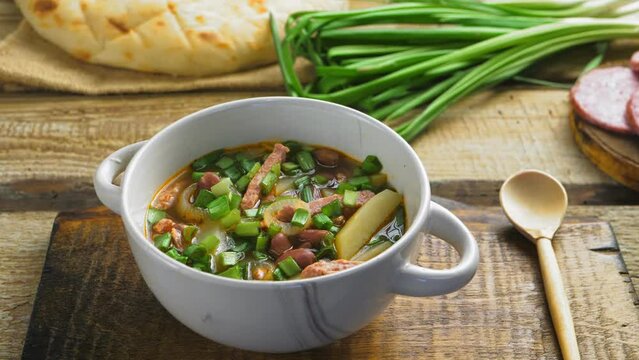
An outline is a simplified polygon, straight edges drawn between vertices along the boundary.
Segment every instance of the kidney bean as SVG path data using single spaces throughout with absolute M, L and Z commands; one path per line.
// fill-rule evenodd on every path
M 329 231 L 325 230 L 310 229 L 302 231 L 298 236 L 301 242 L 310 243 L 314 248 L 320 245 L 322 241 L 329 232 Z
M 315 254 L 311 250 L 303 248 L 297 248 L 299 249 L 288 250 L 278 257 L 276 264 L 284 260 L 289 257 L 289 256 L 293 258 L 298 265 L 303 269 L 310 265 L 316 261 Z
M 318 163 L 324 166 L 329 167 L 333 167 L 337 166 L 339 159 L 339 154 L 335 151 L 327 149 L 317 149 L 313 151 L 313 154 Z
M 220 177 L 216 174 L 212 172 L 205 172 L 198 182 L 197 188 L 202 189 L 206 189 L 210 190 L 210 188 L 220 182 Z
M 276 214 L 276 218 L 280 221 L 288 223 L 290 223 L 293 217 L 296 209 L 291 206 L 285 206 Z
M 277 233 L 279 234 L 274 235 L 271 241 L 270 246 L 270 250 L 275 256 L 279 256 L 289 249 L 291 249 L 292 245 L 287 236 L 282 233 Z

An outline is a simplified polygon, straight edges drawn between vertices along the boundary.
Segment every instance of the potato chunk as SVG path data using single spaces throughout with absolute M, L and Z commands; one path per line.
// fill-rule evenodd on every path
M 337 257 L 341 259 L 351 259 L 371 238 L 384 225 L 385 225 L 394 213 L 395 209 L 400 205 L 402 198 L 400 194 L 390 190 L 384 190 L 372 198 L 361 207 L 346 223 L 342 229 L 338 232 L 335 240 L 335 244 L 337 252 Z

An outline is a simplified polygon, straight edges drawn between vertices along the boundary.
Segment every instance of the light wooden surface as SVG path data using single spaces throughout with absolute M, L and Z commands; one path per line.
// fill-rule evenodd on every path
M 55 214 L 59 211 L 98 205 L 90 180 L 97 163 L 110 152 L 129 143 L 147 138 L 171 122 L 195 110 L 222 102 L 254 96 L 274 95 L 270 93 L 207 92 L 155 95 L 88 97 L 37 91 L 10 84 L 0 84 L 0 102 L 0 227 L 0 334 L 0 358 L 16 358 L 20 353 Z M 567 119 L 568 109 L 566 92 L 522 86 L 508 86 L 472 97 L 452 108 L 413 144 L 427 168 L 435 194 L 474 204 L 496 205 L 499 185 L 509 174 L 523 168 L 538 168 L 554 174 L 564 182 L 571 198 L 570 214 L 598 217 L 610 221 L 616 234 L 631 277 L 639 283 L 639 224 L 636 220 L 639 210 L 639 195 L 618 185 L 594 167 L 579 151 L 571 138 Z M 0 39 L 11 32 L 21 19 L 11 0 L 0 0 Z M 543 69 L 552 77 L 559 79 L 574 77 L 576 66 L 562 62 Z M 628 50 L 611 53 L 611 58 L 624 59 Z M 598 204 L 605 206 L 575 206 Z
M 323 348 L 295 354 L 275 355 L 249 353 L 207 341 L 187 329 L 168 314 L 152 296 L 138 273 L 130 270 L 135 267 L 119 218 L 103 208 L 64 213 L 57 220 L 36 304 L 23 355 L 28 359 L 75 358 L 79 356 L 90 358 L 124 357 L 161 359 L 186 358 L 240 359 L 403 359 L 414 358 L 445 359 L 558 359 L 560 355 L 545 299 L 534 246 L 513 229 L 499 208 L 459 208 L 454 211 L 469 227 L 477 239 L 482 256 L 476 276 L 466 287 L 452 294 L 428 298 L 398 297 L 381 316 L 355 334 Z M 639 357 L 639 312 L 633 303 L 637 294 L 627 281 L 627 273 L 616 249 L 616 241 L 607 223 L 587 217 L 571 217 L 556 235 L 554 246 L 566 285 L 566 293 L 573 310 L 580 351 L 585 359 L 633 359 Z M 432 239 L 421 248 L 420 264 L 438 269 L 448 267 L 458 259 L 457 253 L 440 240 Z

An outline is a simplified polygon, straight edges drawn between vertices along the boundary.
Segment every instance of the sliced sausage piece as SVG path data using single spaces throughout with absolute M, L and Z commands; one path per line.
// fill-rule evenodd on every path
M 322 241 L 326 236 L 329 232 L 328 230 L 308 229 L 301 232 L 298 236 L 299 241 L 305 243 L 309 243 L 312 247 L 316 247 L 320 245 Z
M 178 197 L 179 193 L 183 190 L 189 185 L 190 181 L 185 179 L 170 185 L 166 188 L 162 190 L 154 200 L 152 204 L 153 207 L 160 210 L 166 210 L 172 207 L 175 203 Z
M 310 265 L 316 261 L 315 254 L 311 250 L 304 248 L 296 248 L 298 249 L 289 250 L 280 255 L 275 263 L 278 264 L 282 261 L 291 256 L 299 266 L 299 267 L 303 269 Z
M 253 208 L 260 198 L 260 183 L 269 172 L 275 164 L 281 163 L 285 160 L 286 156 L 290 149 L 279 143 L 275 144 L 272 152 L 266 159 L 257 174 L 251 180 L 243 197 L 241 204 L 242 209 L 248 209 Z
M 326 149 L 322 148 L 323 149 L 317 149 L 313 151 L 313 155 L 318 163 L 323 166 L 328 167 L 333 167 L 337 166 L 339 159 L 339 153 L 330 149 Z
M 154 224 L 152 228 L 155 233 L 166 233 L 170 231 L 172 231 L 171 230 L 175 224 L 175 222 L 174 221 L 167 218 L 164 218 L 159 221 L 155 224 Z
M 341 259 L 330 261 L 320 261 L 313 264 L 307 267 L 302 271 L 301 276 L 303 278 L 308 278 L 320 276 L 329 274 L 348 269 L 353 267 L 361 263 L 361 261 L 353 261 Z
M 274 235 L 272 239 L 271 238 L 270 249 L 271 253 L 275 255 L 275 256 L 279 256 L 286 251 L 292 248 L 292 244 L 291 243 L 286 235 L 282 233 L 277 233 L 279 234 Z
M 627 115 L 628 125 L 634 130 L 635 134 L 639 134 L 639 90 L 634 92 L 627 106 Z
M 630 66 L 633 71 L 638 72 L 639 72 L 639 50 L 632 55 L 632 56 L 630 60 Z
M 210 190 L 212 186 L 213 186 L 220 182 L 220 177 L 216 174 L 212 172 L 205 172 L 198 182 L 197 187 L 200 189 L 206 189 Z
M 628 134 L 633 132 L 627 121 L 627 105 L 633 93 L 639 89 L 639 79 L 629 67 L 618 67 L 601 68 L 595 69 L 582 76 L 572 88 L 570 94 L 570 99 L 577 114 L 585 120 L 601 128 L 619 133 Z
M 309 208 L 312 215 L 319 213 L 324 206 L 328 204 L 337 199 L 341 202 L 343 198 L 343 196 L 339 194 L 335 194 L 329 196 L 312 201 L 309 204 Z M 374 192 L 367 190 L 363 190 L 359 192 L 359 196 L 354 207 L 358 208 L 365 204 L 370 199 L 375 196 Z
M 309 208 L 312 216 L 313 215 L 319 213 L 324 206 L 330 203 L 335 200 L 340 200 L 341 202 L 342 196 L 338 194 L 334 194 L 329 196 L 315 200 L 314 200 L 309 203 Z

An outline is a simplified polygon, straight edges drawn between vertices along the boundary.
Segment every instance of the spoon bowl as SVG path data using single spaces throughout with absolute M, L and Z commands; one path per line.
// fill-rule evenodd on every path
M 536 170 L 523 170 L 513 175 L 505 181 L 500 190 L 500 203 L 507 217 L 520 232 L 530 240 L 534 242 L 541 237 L 551 239 L 561 224 L 567 208 L 567 193 L 559 181 L 547 173 Z

